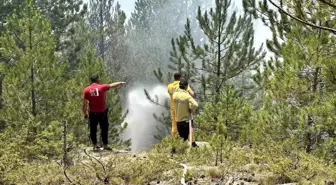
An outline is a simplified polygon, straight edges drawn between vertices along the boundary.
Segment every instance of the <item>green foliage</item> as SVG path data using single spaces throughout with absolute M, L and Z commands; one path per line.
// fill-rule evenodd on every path
M 57 156 L 60 152 L 57 143 L 48 143 L 49 139 L 56 142 L 59 139 L 57 133 L 60 127 L 59 123 L 62 113 L 60 112 L 62 105 L 58 102 L 62 102 L 66 92 L 62 89 L 65 87 L 61 85 L 65 78 L 64 71 L 66 67 L 66 63 L 59 63 L 56 56 L 54 55 L 55 49 L 55 40 L 51 33 L 50 25 L 44 17 L 34 6 L 31 1 L 26 1 L 26 6 L 20 7 L 20 11 L 9 18 L 5 34 L 0 39 L 1 45 L 3 45 L 3 54 L 6 58 L 17 59 L 6 66 L 6 75 L 3 82 L 3 99 L 4 107 L 0 112 L 7 126 L 15 129 L 15 132 L 22 133 L 22 141 L 18 147 L 22 149 L 21 154 L 25 156 L 34 156 L 38 158 L 46 155 Z M 53 138 L 49 137 L 47 133 L 49 131 L 54 132 Z M 42 156 L 36 155 L 41 154 Z
M 231 2 L 227 0 L 216 1 L 216 6 L 208 11 L 202 11 L 199 6 L 197 18 L 200 28 L 204 33 L 206 42 L 200 46 L 195 43 L 189 21 L 187 21 L 186 27 L 184 35 L 172 42 L 173 46 L 172 58 L 175 65 L 179 66 L 178 69 L 182 68 L 185 72 L 186 77 L 192 81 L 196 79 L 200 88 L 199 96 L 203 101 L 207 101 L 214 96 L 218 98 L 220 90 L 226 85 L 230 84 L 230 80 L 240 75 L 244 72 L 256 69 L 263 58 L 265 54 L 262 50 L 262 46 L 256 50 L 253 45 L 254 43 L 254 34 L 253 25 L 251 21 L 251 17 L 247 15 L 238 16 L 236 12 L 228 15 L 231 6 Z
M 131 68 L 128 63 L 129 60 L 125 54 L 129 52 L 127 47 L 125 43 L 125 38 L 126 30 L 125 26 L 126 16 L 125 12 L 121 10 L 121 6 L 118 2 L 114 3 L 114 0 L 110 1 L 91 0 L 90 2 L 88 19 L 90 28 L 92 32 L 92 38 L 91 42 L 98 48 L 98 55 L 102 58 L 106 72 L 111 76 L 117 79 L 127 80 L 131 80 L 128 76 L 128 69 Z
M 238 96 L 238 92 L 233 89 L 229 87 L 224 90 L 225 92 L 220 94 L 217 102 L 214 97 L 209 103 L 207 103 L 204 107 L 201 113 L 196 117 L 196 121 L 198 124 L 198 138 L 205 141 L 210 141 L 211 146 L 216 153 L 215 156 L 215 165 L 217 166 L 219 161 L 223 164 L 223 159 L 227 157 L 227 154 L 231 152 L 232 148 L 232 141 L 242 141 L 242 143 L 246 143 L 249 137 L 246 133 L 250 124 L 252 111 L 251 106 L 249 106 L 244 98 Z
M 322 160 L 304 152 L 295 146 L 294 140 L 290 141 L 287 140 L 283 142 L 277 142 L 270 145 L 261 151 L 258 152 L 259 154 L 264 156 L 262 162 L 270 164 L 269 167 L 272 172 L 279 175 L 279 180 L 284 180 L 292 182 L 306 183 L 311 182 L 319 184 L 324 180 L 329 180 L 335 178 L 335 169 L 333 165 L 325 165 Z
M 69 121 L 77 122 L 75 130 L 75 137 L 79 140 L 83 142 L 88 142 L 86 138 L 88 137 L 88 129 L 86 124 L 79 118 L 83 117 L 81 109 L 78 106 L 78 102 L 82 102 L 82 91 L 84 87 L 89 85 L 89 76 L 93 73 L 98 73 L 100 76 L 101 83 L 110 83 L 112 80 L 109 75 L 106 74 L 103 63 L 101 59 L 95 56 L 95 52 L 92 48 L 88 47 L 84 52 L 80 60 L 81 62 L 77 69 L 76 68 L 75 74 L 68 82 L 69 91 L 74 92 L 71 97 L 72 101 L 68 103 L 69 108 L 76 108 L 76 111 L 69 112 L 68 118 L 72 120 Z M 119 138 L 119 134 L 123 132 L 127 128 L 127 123 L 124 123 L 124 120 L 127 115 L 128 111 L 123 114 L 121 99 L 118 90 L 112 89 L 106 94 L 106 102 L 108 107 L 110 107 L 108 114 L 109 116 L 109 142 L 114 145 L 122 145 L 129 146 L 131 140 L 123 141 Z
M 237 141 L 244 138 L 245 127 L 249 125 L 252 113 L 251 105 L 248 105 L 245 98 L 239 96 L 239 92 L 230 87 L 226 87 L 223 91 L 219 96 L 218 102 L 214 98 L 208 103 L 204 107 L 201 113 L 195 118 L 198 125 L 199 131 L 199 137 L 203 140 L 209 140 L 211 136 L 212 132 L 216 130 L 216 133 L 222 135 L 226 138 L 231 139 Z
M 207 11 L 194 12 L 200 27 L 194 34 L 195 19 L 187 20 L 184 34 L 172 41 L 171 64 L 169 70 L 182 72 L 192 84 L 192 89 L 200 89 L 201 111 L 195 118 L 197 126 L 197 140 L 208 141 L 209 147 L 192 148 L 179 137 L 166 137 L 145 154 L 120 154 L 116 155 L 88 154 L 84 157 L 78 146 L 89 144 L 87 123 L 83 122 L 81 107 L 83 87 L 89 85 L 88 76 L 93 73 L 100 73 L 102 83 L 110 83 L 113 79 L 105 59 L 116 61 L 121 59 L 115 56 L 126 51 L 126 47 L 119 47 L 119 43 L 142 43 L 133 47 L 132 60 L 136 60 L 138 67 L 146 62 L 163 61 L 169 57 L 167 50 L 162 43 L 179 33 L 180 21 L 177 16 L 159 19 L 169 10 L 179 11 L 178 5 L 192 11 L 195 6 L 188 1 L 137 1 L 136 10 L 130 21 L 127 40 L 124 41 L 125 30 L 124 26 L 125 16 L 118 4 L 113 10 L 112 1 L 97 2 L 92 0 L 90 25 L 86 24 L 79 9 L 80 1 L 56 1 L 54 6 L 44 6 L 42 1 L 37 1 L 37 7 L 31 0 L 27 0 L 6 21 L 0 37 L 1 53 L 0 73 L 4 74 L 3 87 L 0 132 L 0 184 L 62 184 L 69 182 L 75 184 L 106 183 L 115 184 L 142 184 L 160 180 L 169 181 L 173 184 L 182 178 L 181 162 L 189 166 L 184 177 L 188 180 L 196 178 L 202 173 L 213 179 L 253 174 L 252 181 L 263 184 L 274 184 L 294 182 L 302 184 L 321 184 L 335 179 L 336 140 L 335 111 L 336 104 L 335 59 L 335 37 L 329 32 L 304 26 L 286 16 L 283 12 L 269 9 L 267 1 L 261 2 L 258 10 L 254 1 L 243 1 L 246 10 L 269 26 L 274 35 L 272 41 L 267 41 L 267 46 L 277 57 L 265 62 L 263 67 L 253 79 L 263 90 L 255 89 L 251 77 L 264 55 L 261 48 L 253 48 L 253 31 L 252 18 L 246 14 L 239 16 L 234 12 L 229 16 L 230 1 L 216 0 L 216 7 Z M 321 1 L 299 4 L 295 1 L 282 1 L 284 6 L 298 17 L 327 26 L 335 21 L 335 17 L 329 15 L 333 11 Z M 123 113 L 119 90 L 111 90 L 107 95 L 110 123 L 110 141 L 114 147 L 129 146 L 130 141 L 121 141 L 118 136 L 128 125 L 123 123 L 127 112 Z M 106 44 L 115 38 L 118 42 L 113 49 L 119 49 L 114 55 L 102 55 L 103 48 L 98 44 L 102 59 L 96 56 L 96 51 L 92 44 L 99 39 Z M 172 71 L 165 73 L 160 68 L 154 74 L 162 84 L 171 80 Z M 253 100 L 255 92 L 265 92 L 265 98 L 257 110 Z M 93 25 L 100 22 L 99 5 L 104 5 L 105 25 Z M 155 116 L 160 122 L 170 124 L 170 114 L 163 113 L 161 117 Z M 65 46 L 71 37 L 77 42 L 84 46 L 76 49 L 69 45 Z M 196 42 L 200 31 L 204 32 L 205 39 L 203 43 Z M 153 98 L 145 91 L 148 98 L 159 106 L 158 97 Z M 66 165 L 58 164 L 61 159 L 68 159 Z M 169 155 L 173 146 L 177 151 L 176 155 Z M 142 73 L 146 74 L 151 65 L 146 65 Z M 300 11 L 308 12 L 310 16 L 300 15 Z M 74 55 L 78 63 L 72 65 Z M 170 30 L 162 29 L 174 24 Z M 42 11 L 48 11 L 46 18 Z M 54 18 L 53 11 L 59 11 Z M 78 32 L 72 32 L 73 25 Z M 170 109 L 167 102 L 164 107 Z M 63 51 L 68 47 L 70 52 Z M 118 61 L 118 65 L 126 67 Z
M 179 153 L 184 153 L 186 152 L 188 147 L 189 147 L 188 143 L 183 141 L 183 139 L 179 137 L 169 136 L 168 136 L 161 140 L 161 141 L 159 145 L 155 145 L 153 149 L 155 151 L 161 153 L 167 153 L 171 152 L 172 148 L 175 148 L 178 154 Z
M 49 21 L 52 27 L 51 28 L 54 34 L 56 41 L 56 51 L 61 52 L 63 60 L 68 60 L 71 67 L 75 67 L 78 64 L 80 55 L 79 53 L 84 45 L 75 38 L 77 31 L 76 27 L 78 23 L 82 20 L 87 12 L 87 4 L 84 3 L 83 0 L 35 0 L 37 6 L 44 14 Z
M 199 0 L 136 0 L 134 11 L 132 14 L 128 25 L 127 42 L 130 47 L 130 51 L 132 68 L 139 69 L 136 73 L 135 79 L 142 79 L 147 82 L 157 81 L 156 76 L 153 76 L 153 70 L 159 68 L 165 71 L 168 69 L 169 59 L 170 58 L 169 53 L 171 49 L 169 45 L 171 38 L 176 37 L 183 32 L 186 17 L 187 19 L 190 15 L 193 28 L 197 28 L 196 15 L 196 10 L 199 5 L 207 4 L 203 1 Z M 159 83 L 168 83 L 171 79 L 171 74 L 167 79 L 166 77 Z M 201 35 L 200 30 L 194 30 L 197 36 Z
M 89 47 L 82 51 L 81 64 L 74 70 L 69 70 L 69 62 L 62 62 L 56 51 L 56 41 L 49 22 L 31 1 L 27 0 L 17 13 L 8 18 L 6 30 L 0 40 L 3 56 L 12 60 L 7 65 L 3 65 L 2 71 L 6 74 L 3 83 L 3 100 L 4 106 L 0 113 L 5 125 L 0 131 L 1 147 L 1 160 L 7 161 L 1 167 L 1 179 L 10 171 L 18 168 L 26 162 L 40 161 L 57 160 L 62 159 L 62 155 L 69 157 L 69 162 L 75 154 L 65 155 L 82 144 L 88 145 L 88 132 L 87 123 L 84 123 L 81 106 L 83 88 L 88 85 L 89 75 L 93 73 L 99 73 L 102 77 L 102 82 L 112 81 L 105 73 L 102 61 L 94 55 L 93 49 Z M 130 146 L 130 141 L 120 141 L 119 134 L 126 128 L 128 124 L 121 125 L 127 113 L 122 114 L 121 98 L 116 90 L 112 90 L 107 96 L 107 104 L 114 109 L 109 110 L 110 122 L 110 144 Z M 67 130 L 63 129 L 67 124 Z M 13 156 L 9 160 L 8 156 Z
M 93 182 L 115 184 L 138 184 L 151 183 L 159 181 L 162 183 L 173 184 L 177 183 L 182 177 L 182 173 L 183 169 L 180 163 L 188 164 L 187 174 L 184 176 L 186 180 L 198 179 L 202 173 L 206 178 L 219 179 L 230 176 L 242 179 L 248 178 L 253 182 L 265 184 L 270 183 L 276 184 L 281 183 L 296 182 L 304 184 L 311 183 L 319 184 L 326 180 L 331 182 L 335 177 L 335 168 L 330 165 L 324 165 L 318 158 L 314 157 L 310 154 L 300 152 L 289 142 L 283 142 L 273 143 L 266 147 L 246 148 L 236 147 L 229 151 L 226 151 L 226 157 L 222 164 L 217 167 L 213 167 L 213 161 L 209 161 L 209 156 L 217 151 L 200 148 L 188 152 L 175 154 L 172 159 L 165 149 L 171 143 L 167 140 L 159 144 L 147 153 L 127 154 L 120 153 L 115 155 L 106 154 L 102 156 L 89 153 L 89 158 L 83 158 L 75 161 L 74 165 L 64 169 L 54 162 L 44 163 L 21 163 L 21 167 L 16 170 L 7 171 L 6 176 L 2 179 L 4 184 L 17 183 L 46 183 L 55 184 L 67 182 L 69 180 L 73 183 L 87 184 Z M 179 143 L 177 147 L 189 147 L 183 143 Z M 250 177 L 245 177 L 249 174 L 255 174 Z
M 257 5 L 255 1 L 247 0 L 244 3 L 245 10 L 253 14 L 255 18 L 261 18 L 264 23 L 268 26 L 273 33 L 273 37 L 272 41 L 267 41 L 268 48 L 275 54 L 276 58 L 264 63 L 263 68 L 263 72 L 259 71 L 255 78 L 258 83 L 266 90 L 267 95 L 263 110 L 257 113 L 255 120 L 259 119 L 258 124 L 254 123 L 255 127 L 252 133 L 257 133 L 255 139 L 261 134 L 273 141 L 290 140 L 294 139 L 295 146 L 322 159 L 329 164 L 335 163 L 335 127 L 333 123 L 335 122 L 334 110 L 334 72 L 335 60 L 333 56 L 335 42 L 335 38 L 329 31 L 325 31 L 315 26 L 308 27 L 296 18 L 315 24 L 319 21 L 319 26 L 323 26 L 328 27 L 329 23 L 336 21 L 335 17 L 329 15 L 334 11 L 322 1 L 302 3 L 298 1 L 281 1 L 281 8 L 285 7 L 286 11 L 290 12 L 293 16 L 288 16 L 285 11 L 270 9 L 268 3 L 277 4 L 277 2 L 265 1 L 261 2 Z
M 193 29 L 191 20 L 187 19 L 184 33 L 177 38 L 172 39 L 172 50 L 170 53 L 171 64 L 168 66 L 170 70 L 166 75 L 168 80 L 174 72 L 180 72 L 190 82 L 191 86 L 197 94 L 198 100 L 201 108 L 215 97 L 214 101 L 218 101 L 220 95 L 220 91 L 226 86 L 232 85 L 239 89 L 243 95 L 253 97 L 254 92 L 259 91 L 252 80 L 251 75 L 246 75 L 256 70 L 259 66 L 259 63 L 263 60 L 265 53 L 261 47 L 257 49 L 254 46 L 254 30 L 251 16 L 246 14 L 240 15 L 234 11 L 230 16 L 231 1 L 225 0 L 220 0 L 215 2 L 215 7 L 207 11 L 203 11 L 199 5 L 196 17 L 198 25 L 198 29 Z M 162 82 L 166 80 L 160 69 L 154 72 L 156 77 Z M 198 31 L 203 32 L 203 36 L 205 41 L 199 44 L 198 39 L 198 35 L 193 33 Z M 241 83 L 235 82 L 238 78 Z M 169 125 L 169 123 L 164 124 Z

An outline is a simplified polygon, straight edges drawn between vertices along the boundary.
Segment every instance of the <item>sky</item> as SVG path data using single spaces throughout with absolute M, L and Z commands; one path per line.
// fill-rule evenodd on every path
M 119 2 L 121 6 L 121 7 L 125 12 L 128 18 L 131 16 L 131 12 L 133 12 L 135 3 L 135 0 L 120 0 Z

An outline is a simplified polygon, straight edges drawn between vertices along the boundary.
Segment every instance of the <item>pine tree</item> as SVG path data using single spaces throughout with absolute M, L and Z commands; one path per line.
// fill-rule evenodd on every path
M 293 19 L 290 19 L 281 12 L 281 19 L 272 18 L 268 13 L 269 19 L 264 21 L 268 24 L 273 32 L 273 41 L 268 41 L 268 46 L 275 54 L 276 58 L 264 64 L 264 71 L 259 73 L 256 77 L 256 80 L 265 87 L 269 101 L 267 108 L 271 118 L 268 122 L 275 123 L 279 123 L 278 134 L 272 133 L 273 138 L 279 138 L 286 139 L 295 138 L 298 147 L 310 153 L 314 153 L 328 161 L 335 160 L 335 135 L 333 134 L 335 127 L 330 123 L 335 122 L 335 118 L 333 114 L 328 114 L 334 101 L 333 91 L 335 87 L 335 61 L 332 56 L 334 52 L 335 38 L 331 33 L 322 29 L 314 29 Z M 322 26 L 325 22 L 335 22 L 335 18 L 330 15 L 330 9 L 325 7 L 323 2 L 314 2 L 314 4 L 304 4 L 299 9 L 295 9 L 300 17 L 300 10 L 308 11 L 310 21 L 318 23 Z M 291 117 L 289 121 L 281 121 L 280 117 Z M 265 9 L 266 4 L 264 2 L 262 10 L 269 13 L 273 11 Z M 272 107 L 277 107 L 276 112 L 272 111 Z M 279 45 L 281 38 L 284 42 Z M 275 103 L 282 105 L 278 107 Z
M 172 0 L 168 1 L 156 0 L 137 0 L 135 6 L 135 10 L 130 19 L 129 27 L 128 42 L 131 46 L 133 66 L 137 66 L 137 69 L 141 69 L 142 73 L 136 73 L 136 78 L 146 79 L 146 81 L 157 81 L 161 84 L 168 85 L 172 80 L 172 74 L 177 71 L 162 73 L 162 68 L 164 72 L 171 67 L 169 64 L 169 51 L 172 49 L 163 43 L 170 43 L 170 39 L 183 33 L 183 29 L 185 24 L 184 20 L 188 17 L 194 17 L 191 21 L 192 27 L 197 27 L 196 18 L 197 11 L 194 10 L 199 6 L 206 4 L 204 1 L 194 1 L 186 0 L 180 1 Z M 171 132 L 171 122 L 170 111 L 168 100 L 165 100 L 162 105 L 158 104 L 159 100 L 155 94 L 155 98 L 144 89 L 146 97 L 153 103 L 159 106 L 165 107 L 167 111 L 164 112 L 160 115 L 154 115 L 154 118 L 162 125 L 164 125 L 163 129 L 159 126 L 159 131 L 164 135 Z M 194 35 L 201 37 L 201 33 L 198 29 Z M 153 76 L 153 71 L 155 76 Z
M 246 138 L 245 133 L 245 128 L 250 124 L 252 113 L 252 107 L 248 103 L 245 97 L 239 97 L 240 92 L 232 87 L 228 86 L 225 90 L 221 92 L 218 100 L 214 97 L 205 105 L 201 113 L 196 117 L 196 121 L 199 129 L 199 136 L 201 140 L 208 140 L 212 132 L 218 130 L 218 124 L 222 123 L 225 130 L 222 134 L 227 140 L 239 142 L 238 141 L 246 142 L 244 138 Z
M 13 13 L 16 7 L 18 7 L 21 2 L 22 1 L 16 0 L 14 1 L 1 1 L 0 6 L 0 37 L 3 33 L 4 29 L 4 25 L 6 24 L 6 20 L 7 16 Z M 2 83 L 4 75 L 5 74 L 1 73 L 1 66 L 0 68 L 0 110 L 2 107 Z M 0 66 L 8 62 L 9 62 L 9 60 L 5 58 L 0 50 Z
M 93 34 L 95 37 L 93 41 L 99 49 L 99 56 L 102 57 L 105 67 L 110 75 L 114 76 L 116 79 L 120 79 L 127 80 L 126 72 L 128 67 L 127 60 L 128 62 L 127 54 L 128 52 L 127 47 L 125 44 L 125 23 L 126 17 L 125 12 L 122 11 L 119 3 L 114 4 L 114 1 L 108 0 L 110 1 L 104 0 L 103 1 L 97 0 L 90 0 L 89 21 L 90 25 L 92 28 Z
M 19 5 L 21 1 L 17 0 L 13 0 L 15 1 L 1 1 L 0 6 L 0 36 L 3 31 L 4 25 L 5 25 L 7 16 L 13 13 L 15 8 Z
M 68 60 L 73 68 L 75 67 L 79 59 L 78 52 L 81 50 L 82 44 L 77 42 L 73 38 L 76 31 L 75 28 L 76 24 L 83 19 L 87 11 L 87 4 L 84 4 L 82 0 L 36 0 L 36 4 L 51 22 L 53 32 L 55 33 L 56 39 L 56 51 L 61 52 L 63 60 Z
M 135 3 L 135 9 L 130 18 L 128 26 L 127 42 L 130 47 L 132 59 L 131 57 L 132 65 L 139 69 L 141 69 L 142 73 L 138 73 L 135 78 L 146 79 L 146 81 L 157 81 L 156 77 L 152 75 L 153 73 L 153 69 L 159 68 L 163 70 L 167 69 L 167 64 L 169 63 L 170 39 L 183 33 L 184 24 L 185 24 L 184 20 L 188 17 L 196 17 L 196 13 L 195 9 L 200 5 L 204 3 L 204 1 L 200 1 L 182 0 L 184 1 L 172 0 L 167 1 L 159 0 L 137 0 Z M 196 19 L 191 19 L 192 21 L 191 25 L 196 28 Z M 199 32 L 195 33 L 199 35 Z
M 244 72 L 256 69 L 263 58 L 265 54 L 262 50 L 262 46 L 256 50 L 253 45 L 254 43 L 254 35 L 252 19 L 249 15 L 236 16 L 238 15 L 234 11 L 230 17 L 228 14 L 231 2 L 227 0 L 216 0 L 216 7 L 208 12 L 206 11 L 203 13 L 199 7 L 197 18 L 199 22 L 200 26 L 209 41 L 202 46 L 196 46 L 194 43 L 191 32 L 187 23 L 186 29 L 185 40 L 183 44 L 181 55 L 187 55 L 190 61 L 185 61 L 187 66 L 196 66 L 195 62 L 191 60 L 197 58 L 201 60 L 201 67 L 197 70 L 199 74 L 198 79 L 201 84 L 201 98 L 205 101 L 212 96 L 218 97 L 223 85 L 229 84 L 229 81 L 233 78 L 238 76 Z
M 103 76 L 102 81 L 112 80 L 106 76 L 101 60 L 94 55 L 94 51 L 92 47 L 86 46 L 82 52 L 80 66 L 70 74 L 68 72 L 70 67 L 68 61 L 60 62 L 60 58 L 56 51 L 56 40 L 54 35 L 51 30 L 51 25 L 48 21 L 30 0 L 27 0 L 24 5 L 17 14 L 13 14 L 8 20 L 5 33 L 0 42 L 3 47 L 3 53 L 6 58 L 14 59 L 9 65 L 3 66 L 2 70 L 6 73 L 4 81 L 4 107 L 0 113 L 1 117 L 5 122 L 4 130 L 0 133 L 0 138 L 2 142 L 0 153 L 6 153 L 12 151 L 8 147 L 13 147 L 18 151 L 15 152 L 20 160 L 44 159 L 46 157 L 52 157 L 60 160 L 63 152 L 68 151 L 80 145 L 88 145 L 88 132 L 87 125 L 83 123 L 83 116 L 81 110 L 78 106 L 82 101 L 82 89 L 90 83 L 88 77 L 92 72 L 99 73 Z M 130 141 L 121 141 L 118 136 L 127 126 L 127 124 L 122 125 L 127 112 L 123 114 L 119 95 L 117 91 L 113 90 L 107 97 L 107 103 L 111 108 L 109 112 L 110 116 L 110 143 L 118 146 L 123 145 L 129 146 Z M 68 139 L 63 141 L 64 137 Z M 67 158 L 72 157 L 68 155 Z
M 239 17 L 235 11 L 230 17 L 228 14 L 231 2 L 226 0 L 217 0 L 215 4 L 215 8 L 211 8 L 210 10 L 203 13 L 201 7 L 198 8 L 197 20 L 201 31 L 204 32 L 205 40 L 204 44 L 199 44 L 195 41 L 191 27 L 191 21 L 187 18 L 184 35 L 172 40 L 171 65 L 169 65 L 169 69 L 182 73 L 185 78 L 191 82 L 192 86 L 200 89 L 198 96 L 202 106 L 213 97 L 218 101 L 219 96 L 224 86 L 234 85 L 234 78 L 245 78 L 244 74 L 258 69 L 260 63 L 266 54 L 262 51 L 262 45 L 257 51 L 254 47 L 254 33 L 252 20 L 251 16 L 245 15 Z M 159 80 L 163 81 L 164 76 L 160 69 L 154 73 Z M 236 85 L 236 89 L 242 88 L 242 93 L 247 87 L 247 83 L 242 85 Z M 251 79 L 244 79 L 245 82 L 251 80 Z M 168 72 L 168 77 L 172 74 Z
M 76 23 L 82 18 L 86 11 L 86 5 L 80 0 L 70 0 L 72 1 L 60 0 L 53 1 L 47 0 L 36 0 L 36 5 L 46 16 L 51 22 L 51 27 L 56 36 L 55 35 L 57 44 L 56 49 L 57 51 L 62 53 L 62 60 L 69 60 L 72 67 L 75 67 L 78 60 L 78 53 L 82 44 L 77 42 L 73 38 L 75 30 L 74 27 Z M 15 0 L 13 1 L 6 1 L 0 4 L 0 34 L 1 36 L 2 29 L 5 24 L 5 18 L 13 13 L 16 8 L 21 4 L 25 2 Z M 6 63 L 10 60 L 2 55 L 0 50 L 0 63 L 2 62 Z M 2 92 L 2 82 L 5 74 L 0 74 L 0 97 Z
M 3 82 L 3 95 L 4 107 L 1 111 L 1 116 L 4 120 L 6 124 L 6 129 L 13 130 L 12 137 L 8 138 L 8 143 L 12 143 L 12 139 L 16 140 L 21 139 L 21 141 L 13 142 L 17 147 L 23 156 L 31 158 L 41 157 L 45 155 L 50 156 L 56 156 L 60 154 L 60 143 L 57 142 L 61 137 L 57 134 L 62 128 L 60 124 L 62 112 L 62 103 L 60 103 L 67 90 L 62 85 L 64 81 L 64 71 L 67 63 L 59 63 L 55 54 L 55 40 L 52 33 L 50 24 L 40 11 L 38 11 L 31 0 L 26 0 L 23 6 L 20 6 L 19 11 L 8 18 L 4 34 L 0 40 L 4 57 L 11 59 L 9 64 L 5 68 L 6 75 Z M 17 138 L 13 137 L 14 133 L 20 133 L 20 137 Z

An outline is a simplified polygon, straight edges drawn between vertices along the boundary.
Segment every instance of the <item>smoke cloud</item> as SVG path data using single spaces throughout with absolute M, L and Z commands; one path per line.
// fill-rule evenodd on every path
M 128 91 L 127 96 L 127 101 L 124 108 L 129 110 L 129 113 L 125 121 L 129 124 L 123 136 L 123 139 L 127 139 L 131 138 L 132 143 L 131 147 L 132 151 L 143 151 L 149 149 L 150 145 L 154 144 L 158 142 L 154 137 L 155 134 L 158 134 L 157 126 L 159 126 L 156 120 L 154 119 L 153 114 L 159 114 L 165 110 L 164 108 L 156 105 L 150 102 L 146 97 L 143 90 L 145 87 L 152 96 L 158 95 L 161 105 L 169 97 L 166 86 L 160 85 L 150 86 L 138 85 Z

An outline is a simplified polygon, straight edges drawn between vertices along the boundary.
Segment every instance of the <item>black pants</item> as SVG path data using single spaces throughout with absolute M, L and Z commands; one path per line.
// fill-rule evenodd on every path
M 109 111 L 107 110 L 104 112 L 100 112 L 94 113 L 96 112 L 90 112 L 89 115 L 90 136 L 91 138 L 92 144 L 95 145 L 97 144 L 97 127 L 98 123 L 99 123 L 101 131 L 101 136 L 103 144 L 107 145 L 108 143 L 108 129 L 109 125 L 107 113 Z
M 183 138 L 184 140 L 185 141 L 189 139 L 188 136 L 189 138 L 189 121 L 183 121 L 181 122 L 177 122 L 177 127 L 179 136 Z M 193 124 L 193 119 L 192 121 L 192 126 Z

